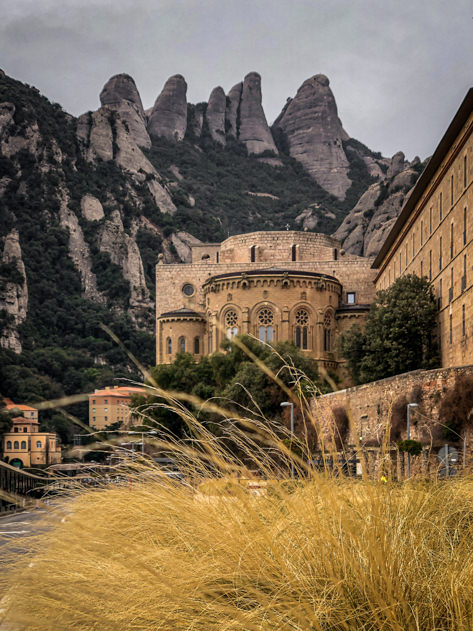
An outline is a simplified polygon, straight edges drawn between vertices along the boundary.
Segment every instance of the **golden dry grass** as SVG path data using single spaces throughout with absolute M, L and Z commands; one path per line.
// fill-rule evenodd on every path
M 216 484 L 196 492 L 187 486 L 168 482 L 143 470 L 131 485 L 85 491 L 67 503 L 65 521 L 55 521 L 47 535 L 38 536 L 31 548 L 2 576 L 5 627 L 31 631 L 62 630 L 242 630 L 408 630 L 473 629 L 473 486 L 470 478 L 444 483 L 389 485 L 316 476 L 300 484 L 274 483 L 264 498 L 246 492 L 244 483 Z
M 171 481 L 158 469 L 145 461 L 128 463 L 122 472 L 122 484 L 75 491 L 52 508 L 47 531 L 22 543 L 26 549 L 22 554 L 12 554 L 0 579 L 2 628 L 11 631 L 274 631 L 471 631 L 473 627 L 473 480 L 382 482 L 335 477 L 312 470 L 307 445 L 299 440 L 298 455 L 291 455 L 286 435 L 265 419 L 236 418 L 212 401 L 205 407 L 222 418 L 219 440 L 188 411 L 181 401 L 204 405 L 190 396 L 159 391 L 163 405 L 172 409 L 187 423 L 191 438 L 186 442 L 170 442 L 160 435 L 152 441 L 156 447 L 172 453 L 186 477 L 186 484 Z M 247 489 L 254 468 L 268 479 L 265 495 L 256 496 Z M 298 386 L 286 394 L 299 406 L 308 425 L 316 423 Z M 299 480 L 287 479 L 292 457 Z

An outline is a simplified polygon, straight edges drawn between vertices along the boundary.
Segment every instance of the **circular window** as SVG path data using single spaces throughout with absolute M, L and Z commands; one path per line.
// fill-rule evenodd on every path
M 271 310 L 267 308 L 263 308 L 258 314 L 258 322 L 262 325 L 269 325 L 273 323 L 273 318 L 274 320 L 273 314 Z
M 297 324 L 303 326 L 307 325 L 309 320 L 309 316 L 307 311 L 303 309 L 298 309 L 300 310 L 296 311 L 295 318 Z
M 182 288 L 182 292 L 187 296 L 191 296 L 193 295 L 195 290 L 194 289 L 193 285 L 189 283 L 186 283 Z
M 236 325 L 238 321 L 238 316 L 235 310 L 230 310 L 226 313 L 225 318 L 225 322 L 228 327 L 232 327 Z
M 330 313 L 328 311 L 324 316 L 324 322 L 323 320 L 324 328 L 328 329 L 331 328 L 332 322 L 332 317 Z

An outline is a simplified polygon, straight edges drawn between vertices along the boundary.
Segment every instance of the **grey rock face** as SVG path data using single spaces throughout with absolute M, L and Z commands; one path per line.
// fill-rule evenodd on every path
M 149 293 L 146 283 L 142 261 L 138 246 L 134 238 L 125 232 L 120 215 L 117 209 L 112 215 L 111 219 L 106 221 L 102 228 L 99 240 L 99 248 L 101 252 L 108 253 L 112 262 L 121 267 L 123 275 L 129 282 L 131 291 L 130 302 L 131 307 L 145 308 L 150 306 Z
M 389 167 L 386 175 L 388 178 L 393 177 L 402 171 L 406 168 L 405 156 L 403 152 L 401 151 L 395 154 L 391 159 L 391 163 Z
M 346 191 L 352 183 L 348 177 L 349 163 L 341 142 L 348 137 L 338 117 L 337 108 L 327 77 L 319 74 L 307 79 L 299 89 L 295 98 L 288 102 L 273 126 L 274 130 L 286 139 L 290 155 L 301 163 L 314 179 L 326 190 L 340 199 L 344 199 Z
M 239 138 L 246 146 L 250 154 L 260 154 L 267 150 L 272 151 L 277 155 L 278 152 L 270 130 L 268 126 L 262 105 L 261 78 L 259 74 L 255 72 L 251 72 L 245 78 L 243 84 L 239 109 L 239 117 L 240 121 L 239 132 Z
M 180 141 L 184 138 L 187 126 L 187 102 L 186 97 L 187 85 L 184 79 L 181 75 L 174 75 L 167 80 L 161 93 L 158 97 L 156 101 L 149 117 L 148 128 L 149 134 L 163 137 L 169 140 Z
M 94 161 L 98 158 L 106 161 L 114 159 L 119 166 L 130 172 L 137 181 L 141 182 L 146 179 L 146 174 L 154 176 L 147 179 L 147 185 L 157 205 L 161 212 L 175 213 L 176 209 L 169 193 L 161 184 L 161 178 L 159 174 L 143 153 L 127 130 L 124 123 L 120 117 L 120 113 L 115 112 L 107 105 L 94 112 L 85 114 L 78 118 L 77 136 L 82 140 L 85 157 L 90 161 Z M 115 143 L 112 141 L 115 133 Z
M 80 274 L 82 287 L 82 293 L 84 297 L 100 302 L 104 302 L 104 298 L 97 289 L 96 277 L 92 270 L 92 261 L 88 244 L 85 240 L 84 236 L 76 215 L 67 206 L 67 197 L 63 195 L 60 208 L 60 225 L 68 230 L 69 236 L 69 254 Z M 96 199 L 89 196 L 92 199 Z
M 107 108 L 101 108 L 95 112 L 85 113 L 78 118 L 77 129 L 77 134 L 84 144 L 86 156 L 88 160 L 92 161 L 97 157 L 105 161 L 112 160 L 114 156 L 113 149 L 113 135 L 110 120 L 110 110 Z
M 300 224 L 303 229 L 313 231 L 317 225 L 319 220 L 313 209 L 307 208 L 301 213 L 297 216 L 295 220 L 296 224 Z
M 226 96 L 223 89 L 221 87 L 217 87 L 211 92 L 206 111 L 206 119 L 211 137 L 216 142 L 222 145 L 226 145 L 225 128 Z
M 418 176 L 417 172 L 409 167 L 400 172 L 398 170 L 400 161 L 404 162 L 404 156 L 399 156 L 391 172 L 398 172 L 395 176 L 371 185 L 361 197 L 356 205 L 345 218 L 333 236 L 341 241 L 345 250 L 350 253 L 369 257 L 376 256 L 384 241 L 397 218 L 408 195 Z
M 102 106 L 107 106 L 119 112 L 121 118 L 137 145 L 143 147 L 150 148 L 151 142 L 146 127 L 146 121 L 142 103 L 135 83 L 132 77 L 126 74 L 119 74 L 111 78 L 105 85 L 100 94 L 100 99 Z
M 232 137 L 236 139 L 238 136 L 238 113 L 240 105 L 243 83 L 241 82 L 231 88 L 227 96 L 226 115 L 227 136 Z
M 18 327 L 25 319 L 27 314 L 28 300 L 28 292 L 25 269 L 23 262 L 18 230 L 13 229 L 5 238 L 2 260 L 3 263 L 12 263 L 24 278 L 22 283 L 11 282 L 9 278 L 1 279 L 0 288 L 0 310 L 5 310 L 8 315 L 12 317 L 12 321 L 0 331 L 0 347 L 10 349 L 17 353 L 22 352 L 22 347 L 18 331 Z
M 82 197 L 81 202 L 81 211 L 84 217 L 89 221 L 100 221 L 104 217 L 104 213 L 102 205 L 98 199 L 90 194 L 87 194 Z
M 186 263 L 191 263 L 192 255 L 191 248 L 193 245 L 197 245 L 201 243 L 201 241 L 192 235 L 184 231 L 180 231 L 171 235 L 171 243 L 175 248 L 181 262 Z
M 118 74 L 110 78 L 104 86 L 100 94 L 100 101 L 102 106 L 107 105 L 114 106 L 118 105 L 124 100 L 134 104 L 142 115 L 144 116 L 144 112 L 142 102 L 134 80 L 130 75 L 124 73 L 122 74 Z

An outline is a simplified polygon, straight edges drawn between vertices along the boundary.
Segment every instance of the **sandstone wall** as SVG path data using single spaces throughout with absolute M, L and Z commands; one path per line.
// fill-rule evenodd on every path
M 441 357 L 443 366 L 458 366 L 470 361 L 473 356 L 473 224 L 471 216 L 473 208 L 473 114 L 471 114 L 462 131 L 445 156 L 417 203 L 410 216 L 381 262 L 376 285 L 378 289 L 388 288 L 399 276 L 411 273 L 426 277 L 432 281 L 440 310 L 439 321 Z
M 439 424 L 439 408 L 442 397 L 447 390 L 453 386 L 457 375 L 473 375 L 473 365 L 459 367 L 430 370 L 419 370 L 327 394 L 312 401 L 312 410 L 315 416 L 322 419 L 327 440 L 332 432 L 326 420 L 326 411 L 339 407 L 345 408 L 351 417 L 351 427 L 346 443 L 372 446 L 382 440 L 394 407 L 405 399 L 406 403 L 419 403 L 419 408 L 411 411 L 411 437 L 424 443 L 443 444 L 442 428 Z M 406 437 L 404 428 L 402 438 Z
M 156 268 L 156 311 L 158 316 L 164 312 L 185 307 L 204 312 L 205 305 L 202 284 L 211 276 L 225 273 L 257 269 L 261 269 L 261 262 L 249 263 L 223 263 L 217 264 L 204 261 L 196 264 L 158 264 Z M 341 302 L 346 302 L 346 292 L 355 292 L 357 304 L 370 304 L 374 297 L 374 285 L 373 280 L 376 272 L 370 268 L 370 261 L 360 258 L 355 260 L 291 262 L 286 260 L 279 266 L 285 269 L 317 272 L 333 276 L 339 280 L 343 287 Z M 181 291 L 185 283 L 193 284 L 195 291 L 192 296 L 187 296 Z

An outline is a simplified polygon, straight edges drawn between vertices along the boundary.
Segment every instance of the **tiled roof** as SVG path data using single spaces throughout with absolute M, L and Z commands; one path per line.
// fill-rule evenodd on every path
M 25 405 L 26 404 L 18 404 L 14 403 L 9 399 L 4 399 L 5 406 L 7 410 L 12 409 L 17 409 L 21 411 L 37 411 L 37 409 L 33 407 Z
M 99 396 L 122 397 L 129 396 L 133 394 L 143 394 L 147 391 L 144 387 L 125 386 L 123 387 L 109 388 L 98 390 L 91 394 L 89 394 L 89 399 L 90 397 Z

